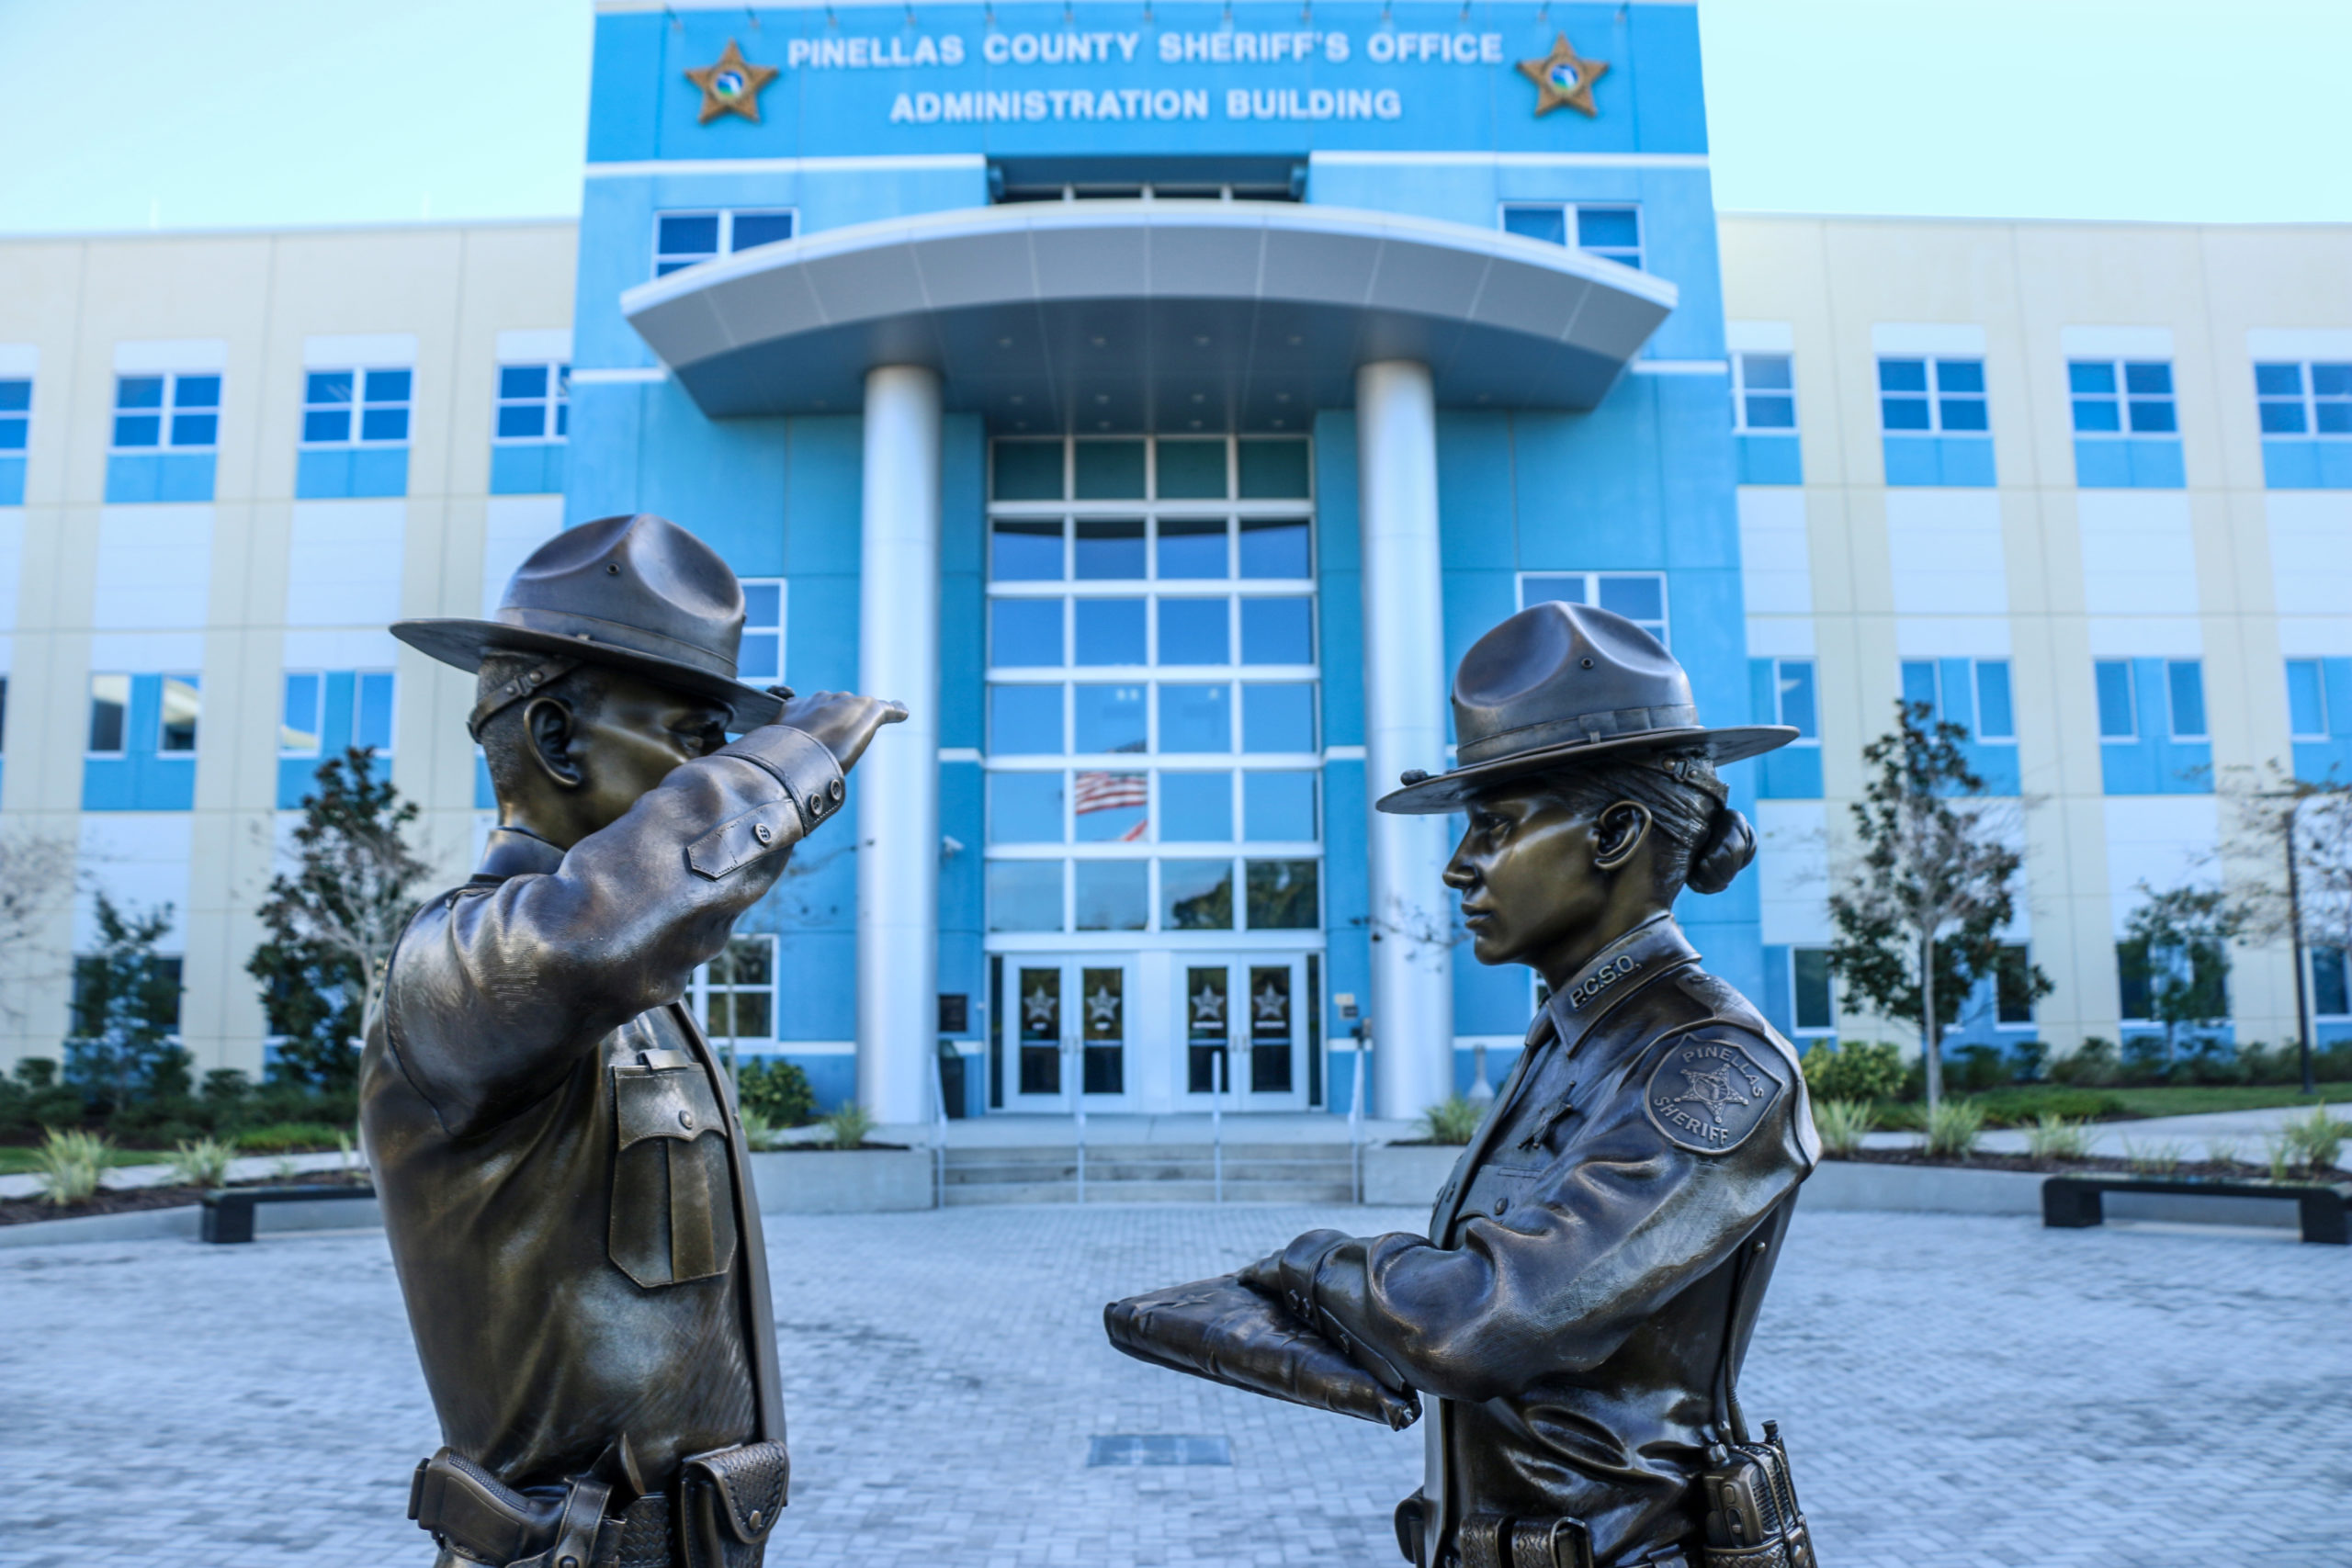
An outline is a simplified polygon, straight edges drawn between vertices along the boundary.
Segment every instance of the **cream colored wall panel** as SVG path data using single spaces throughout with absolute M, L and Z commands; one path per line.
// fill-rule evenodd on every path
M 1775 615 L 1811 615 L 1813 609 L 1811 554 L 1807 529 L 1805 494 L 1800 488 L 1745 488 L 1736 492 L 1745 608 L 1749 616 Z
M 103 628 L 196 628 L 206 625 L 211 573 L 214 507 L 193 505 L 107 507 L 101 516 L 91 625 Z
M 2352 492 L 2276 491 L 2266 497 L 2275 604 L 2280 616 L 2337 619 L 2352 614 Z
M 413 332 L 312 335 L 304 338 L 301 363 L 306 369 L 395 368 L 413 366 L 418 355 L 418 337 Z
M 2144 658 L 2197 659 L 2205 652 L 2202 624 L 2192 616 L 2116 616 L 2091 617 L 2086 626 L 2089 651 L 2096 658 Z
M 1898 322 L 1876 321 L 1871 326 L 1871 344 L 1874 354 L 1884 355 L 1935 355 L 1982 356 L 1986 351 L 1986 333 L 1982 324 L 1967 322 Z
M 0 630 L 12 629 L 17 625 L 18 598 L 23 587 L 26 512 L 21 508 L 0 509 Z
M 101 632 L 93 634 L 88 642 L 90 668 L 95 671 L 130 672 L 201 671 L 207 638 L 201 630 L 122 633 Z
M 2170 326 L 2128 326 L 2067 325 L 2059 331 L 2059 349 L 2067 359 L 2119 359 L 2171 361 L 2175 353 L 2174 333 Z
M 2211 795 L 2109 796 L 2105 802 L 2107 859 L 2112 930 L 2120 935 L 2132 913 L 2143 900 L 2139 886 L 2159 892 L 2176 886 L 2219 887 L 2219 807 Z
M 79 824 L 80 856 L 87 886 L 74 900 L 74 950 L 90 952 L 96 946 L 96 899 L 100 891 L 125 912 L 146 914 L 168 903 L 172 909 L 170 929 L 157 944 L 166 953 L 182 950 L 190 904 L 188 869 L 194 837 L 195 813 L 100 812 L 84 814 Z
M 2006 659 L 2013 655 L 2012 626 L 2008 617 L 1993 615 L 1905 615 L 1894 618 L 1895 650 L 1902 659 L 1986 658 Z
M 2185 492 L 2156 491 L 2084 491 L 2076 496 L 2077 521 L 2084 563 L 2084 608 L 2090 615 L 2196 615 L 2199 607 L 2199 581 L 2188 501 Z
M 498 332 L 494 337 L 496 356 L 500 364 L 526 364 L 538 362 L 569 364 L 573 356 L 573 334 L 569 328 L 558 329 L 506 330 Z
M 282 619 L 290 626 L 381 626 L 398 618 L 401 614 L 403 546 L 409 506 L 403 499 L 300 502 L 294 502 Z
M 1823 802 L 1766 800 L 1756 803 L 1762 940 L 1767 944 L 1826 944 L 1834 938 L 1826 904 L 1830 888 L 1826 807 Z
M 1885 494 L 1887 547 L 1894 612 L 1902 615 L 1959 615 L 2006 616 L 2008 607 L 2000 499 L 1996 491 L 1976 490 L 1897 490 Z
M 1816 656 L 1818 645 L 1811 617 L 1787 616 L 1749 617 L 1745 624 L 1748 654 L 1755 658 L 1811 658 Z
M 486 617 L 493 614 L 510 578 L 530 554 L 562 528 L 562 497 L 536 496 L 530 497 L 493 498 L 488 502 L 482 561 L 480 614 Z

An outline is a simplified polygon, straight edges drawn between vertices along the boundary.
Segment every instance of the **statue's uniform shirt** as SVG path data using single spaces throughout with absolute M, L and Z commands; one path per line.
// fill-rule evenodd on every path
M 1611 946 L 1546 1005 L 1513 1072 L 1439 1198 L 1428 1240 L 1408 1234 L 1333 1241 L 1320 1253 L 1295 1244 L 1284 1262 L 1285 1278 L 1325 1322 L 1378 1352 L 1438 1404 L 1430 1422 L 1428 1497 L 1449 1524 L 1478 1513 L 1583 1518 L 1601 1565 L 1671 1557 L 1700 1523 L 1687 1483 L 1703 1465 L 1715 1375 L 1725 1348 L 1734 1253 L 1808 1173 L 1819 1155 L 1793 1051 L 1736 991 L 1696 967 L 1698 957 L 1671 919 L 1661 916 Z
M 801 835 L 794 807 L 815 742 L 774 726 L 674 771 L 616 822 L 563 852 L 523 833 L 495 830 L 476 876 L 420 909 L 398 945 L 368 1031 L 361 1081 L 363 1131 L 426 1381 L 448 1445 L 517 1487 L 560 1484 L 625 1434 L 650 1485 L 665 1485 L 684 1456 L 784 1433 L 758 1214 L 741 1165 L 741 1134 L 724 1081 L 680 998 L 696 967 L 720 951 L 735 919 L 775 883 L 786 854 L 729 852 L 718 875 L 698 873 L 721 829 L 741 825 L 779 852 Z

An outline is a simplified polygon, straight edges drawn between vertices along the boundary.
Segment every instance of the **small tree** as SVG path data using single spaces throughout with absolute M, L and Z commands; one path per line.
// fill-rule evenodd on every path
M 181 978 L 177 963 L 156 953 L 156 945 L 172 926 L 172 908 L 167 903 L 143 914 L 121 910 L 101 891 L 95 901 L 100 942 L 98 951 L 75 962 L 73 1030 L 65 1053 L 65 1081 L 87 1099 L 116 1111 L 151 1099 L 189 1092 L 188 1055 L 171 1040 L 178 1026 Z
M 75 856 L 73 845 L 62 839 L 26 833 L 0 835 L 0 1013 L 19 1023 L 25 1017 L 24 995 L 38 982 L 55 978 L 62 969 L 46 938 L 58 907 L 70 897 L 74 882 Z
M 303 820 L 294 832 L 294 866 L 273 878 L 258 913 L 270 934 L 247 960 L 247 972 L 264 983 L 264 1006 L 273 1032 L 281 1036 L 279 1074 L 328 1089 L 348 1087 L 356 1075 L 356 1044 L 386 961 L 413 908 L 412 890 L 431 868 L 411 850 L 402 834 L 419 813 L 416 804 L 402 800 L 388 778 L 378 779 L 371 748 L 353 748 L 317 769 L 315 791 L 303 801 Z
M 2222 850 L 2235 876 L 2231 890 L 2241 918 L 2241 935 L 2246 941 L 2284 943 L 2297 941 L 2309 949 L 2352 949 L 2352 786 L 2333 773 L 2318 783 L 2301 779 L 2272 763 L 2264 777 L 2248 769 L 2232 769 L 2217 788 L 2231 807 L 2232 826 Z M 2296 1022 L 2306 1089 L 2312 1082 L 2309 1019 L 2300 1016 Z
M 2140 965 L 2147 986 L 2148 1017 L 2163 1024 L 2166 1063 L 2177 1059 L 2179 1030 L 2210 1026 L 2227 1020 L 2230 1009 L 2227 978 L 2231 966 L 2228 945 L 2245 929 L 2245 918 L 2236 902 L 2221 890 L 2179 886 L 2155 891 L 2143 882 L 2138 886 L 2144 899 L 2127 922 L 2122 948 L 2125 964 Z
M 2014 917 L 2013 884 L 2023 861 L 1999 830 L 2007 825 L 1984 797 L 1985 782 L 1967 766 L 1964 728 L 1934 718 L 1929 704 L 1897 702 L 1897 728 L 1871 742 L 1862 755 L 1875 773 L 1851 810 L 1860 853 L 1841 872 L 1829 901 L 1837 936 L 1828 960 L 1849 1001 L 1919 1028 L 1927 1100 L 1931 1112 L 1942 1100 L 1940 1039 L 1979 977 L 1995 974 L 2000 960 L 1999 933 Z M 2053 988 L 2040 968 L 2029 963 L 2011 980 L 2034 999 Z

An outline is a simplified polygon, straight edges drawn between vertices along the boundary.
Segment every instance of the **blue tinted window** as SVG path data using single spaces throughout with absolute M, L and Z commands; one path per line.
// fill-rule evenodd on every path
M 1159 634 L 1158 661 L 1162 664 L 1226 664 L 1231 661 L 1228 637 L 1228 601 L 1225 599 L 1163 598 L 1159 601 Z
M 282 753 L 292 755 L 315 755 L 321 748 L 323 677 L 316 672 L 288 671 L 283 678 L 279 749 Z
M 1223 579 L 1228 576 L 1227 524 L 1223 521 L 1163 520 L 1159 524 L 1158 574 L 1163 579 Z
M 1060 931 L 1063 927 L 1062 861 L 990 861 L 986 867 L 986 903 L 989 929 L 993 931 Z
M 1935 660 L 1903 660 L 1901 667 L 1902 699 L 1907 704 L 1927 704 L 1932 717 L 1941 717 L 1939 666 Z
M 1061 754 L 1064 750 L 1061 686 L 1003 684 L 989 687 L 989 743 L 992 752 L 1010 755 Z
M 1744 386 L 1750 389 L 1789 389 L 1792 388 L 1792 362 L 1790 355 L 1750 353 L 1740 355 Z
M 1243 750 L 1250 752 L 1300 752 L 1315 750 L 1314 685 L 1306 683 L 1250 684 L 1243 688 Z
M 2292 401 L 2263 401 L 2258 406 L 2260 428 L 2265 434 L 2290 434 L 2306 433 L 2306 422 L 2303 405 L 2300 400 Z
M 1316 806 L 1315 773 L 1305 772 L 1252 772 L 1243 773 L 1245 837 L 1255 841 L 1307 841 L 1316 838 Z
M 160 416 L 148 414 L 144 415 L 118 415 L 114 422 L 112 445 L 119 448 L 153 447 L 160 443 L 162 422 Z
M 2128 660 L 2098 660 L 2094 666 L 2100 735 L 2103 739 L 2131 739 L 2137 736 L 2132 666 Z
M 2117 400 L 2111 398 L 2096 400 L 2077 398 L 2072 401 L 2073 427 L 2077 433 L 2095 434 L 2116 433 L 2120 430 L 2121 420 Z
M 1983 739 L 2014 739 L 2016 733 L 2011 690 L 2010 665 L 2007 660 L 1979 660 L 1976 665 L 1976 735 Z
M 1792 355 L 1781 354 L 1747 353 L 1736 355 L 1735 365 L 1738 390 L 1736 401 L 1736 421 L 1740 428 L 1753 430 L 1791 430 L 1795 425 Z
M 1566 218 L 1565 209 L 1556 205 L 1510 205 L 1503 209 L 1503 226 L 1507 232 L 1539 241 L 1563 245 L 1566 244 Z
M 24 412 L 29 410 L 32 383 L 29 379 L 17 378 L 0 378 L 0 412 Z
M 2257 396 L 2267 396 L 2301 397 L 2303 389 L 2302 367 L 2296 363 L 2262 363 L 2255 365 Z
M 327 444 L 347 442 L 350 434 L 351 411 L 347 408 L 308 409 L 303 416 L 302 441 L 311 444 Z
M 218 408 L 220 400 L 220 378 L 216 375 L 183 376 L 175 378 L 173 399 L 175 409 Z
M 1928 389 L 1927 362 L 1919 359 L 1883 359 L 1879 360 L 1879 379 L 1881 390 L 1886 392 L 1925 392 Z
M 1582 574 L 1554 576 L 1532 574 L 1522 579 L 1521 589 L 1522 609 L 1541 603 L 1560 602 L 1580 604 L 1587 603 L 1587 581 Z
M 1162 683 L 1159 688 L 1159 750 L 1172 753 L 1204 752 L 1229 752 L 1232 749 L 1230 686 L 1220 684 Z
M 362 439 L 368 441 L 403 442 L 407 439 L 409 411 L 403 406 L 390 408 L 368 407 L 364 411 L 362 420 Z
M 2311 388 L 2315 398 L 2352 397 L 2352 364 L 2331 364 L 2320 363 L 2310 366 Z
M 1160 863 L 1161 892 L 1161 925 L 1163 930 L 1230 930 L 1234 924 L 1233 866 L 1228 860 L 1170 860 Z
M 2116 390 L 2114 367 L 2107 362 L 2073 361 L 2068 364 L 2069 390 L 2076 394 L 2102 394 L 2112 396 Z
M 309 405 L 327 405 L 348 404 L 353 400 L 353 373 L 348 371 L 311 372 L 306 376 L 305 400 Z
M 503 441 L 535 441 L 562 438 L 566 433 L 568 404 L 569 366 L 561 364 L 502 366 L 499 377 L 499 400 L 494 428 L 497 439 Z M 368 401 L 379 401 L 376 372 L 369 376 Z
M 1063 526 L 1059 521 L 998 521 L 992 527 L 990 573 L 996 581 L 1058 581 L 1064 577 Z
M 217 434 L 218 416 L 211 413 L 175 413 L 171 423 L 171 446 L 177 447 L 201 447 L 215 445 Z
M 1143 837 L 1148 822 L 1148 778 L 1142 773 L 1081 771 L 1072 780 L 1072 836 L 1080 842 L 1136 841 Z M 1083 862 L 1079 871 L 1082 882 L 1088 868 Z M 1141 872 L 1141 863 L 1125 863 Z
M 2208 735 L 2200 660 L 2171 660 L 2166 667 L 2171 732 L 2175 739 L 2199 739 Z
M 1664 619 L 1664 581 L 1657 574 L 1600 576 L 1597 583 L 1599 607 L 1639 623 L 1658 623 Z
M 1141 752 L 1148 748 L 1148 722 L 1144 687 L 1139 684 L 1080 684 L 1071 689 L 1074 728 L 1073 750 L 1080 753 Z
M 1302 664 L 1313 661 L 1310 599 L 1301 598 L 1246 598 L 1241 601 L 1241 659 L 1245 664 Z
M 747 582 L 743 584 L 747 627 L 774 627 L 781 624 L 782 589 L 780 582 Z
M 534 365 L 529 366 L 504 366 L 500 368 L 499 395 L 501 399 L 534 399 L 545 397 L 548 367 Z
M 2170 399 L 2144 399 L 2135 398 L 2130 400 L 2130 422 L 2132 430 L 2137 434 L 2169 434 L 2177 431 L 2176 407 Z
M 1148 661 L 1144 600 L 1140 598 L 1081 598 L 1074 601 L 1075 655 L 1072 662 L 1081 665 L 1140 665 Z
M 118 379 L 117 409 L 161 409 L 164 399 L 164 378 L 159 377 L 125 377 Z
M 2346 964 L 2352 954 L 2342 947 L 2315 947 L 2311 950 L 2313 1009 L 2321 1016 L 2339 1017 L 2352 1012 L 2352 964 Z
M 496 431 L 499 437 L 504 439 L 531 439 L 542 436 L 546 430 L 546 416 L 543 405 L 533 403 L 502 403 L 498 409 Z
M 0 414 L 0 451 L 23 451 L 28 445 L 28 419 L 23 416 Z
M 1103 440 L 1074 442 L 1072 450 L 1073 492 L 1078 499 L 1142 499 L 1146 493 L 1146 444 L 1139 440 Z
M 1064 839 L 1062 802 L 1063 776 L 1060 773 L 996 772 L 988 774 L 988 835 L 990 842 L 1015 843 L 1060 842 Z
M 1578 246 L 1586 248 L 1632 248 L 1639 244 L 1638 209 L 1629 207 L 1579 207 L 1577 213 Z
M 1237 474 L 1238 497 L 1244 500 L 1281 500 L 1306 498 L 1310 492 L 1308 446 L 1305 440 L 1294 438 L 1244 438 L 1237 444 Z
M 656 276 L 662 276 L 719 253 L 719 218 L 717 213 L 663 214 L 657 221 Z
M 1159 776 L 1160 812 L 1159 836 L 1161 841 L 1225 842 L 1233 840 L 1231 774 L 1224 773 L 1162 772 Z
M 2297 739 L 2325 739 L 2329 734 L 2323 666 L 2318 660 L 2294 660 L 2286 663 L 2290 732 Z
M 1778 667 L 1778 723 L 1796 728 L 1802 739 L 1818 739 L 1816 710 L 1815 667 L 1812 660 L 1780 660 Z
M 365 400 L 370 403 L 407 402 L 411 397 L 412 372 L 406 369 L 369 370 L 365 377 Z
M 795 215 L 788 211 L 740 211 L 733 214 L 731 220 L 730 250 L 739 252 L 788 240 L 794 236 Z
M 992 495 L 1001 501 L 1057 500 L 1064 498 L 1064 446 L 1059 441 L 999 441 L 992 445 Z
M 2125 390 L 2133 395 L 2160 394 L 2169 396 L 2173 389 L 2169 362 L 2129 362 L 2124 365 Z
M 1081 580 L 1137 580 L 1146 576 L 1146 546 L 1141 520 L 1107 522 L 1081 521 L 1077 524 L 1074 548 L 1075 577 Z
M 1984 387 L 1982 361 L 1975 360 L 1939 359 L 1936 363 L 1939 392 L 1983 394 Z
M 1057 666 L 1063 664 L 1062 603 L 1059 599 L 997 599 L 990 602 L 990 660 L 993 665 L 1013 667 Z
M 1302 579 L 1310 575 L 1308 529 L 1306 521 L 1243 520 L 1239 526 L 1240 577 L 1253 579 Z
M 353 743 L 386 753 L 392 750 L 394 714 L 394 676 L 388 671 L 357 673 L 355 682 L 355 708 L 353 725 Z

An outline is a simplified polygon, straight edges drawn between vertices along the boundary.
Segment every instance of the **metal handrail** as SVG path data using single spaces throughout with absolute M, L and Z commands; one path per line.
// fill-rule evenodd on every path
M 1222 1149 L 1222 1102 L 1225 1091 L 1227 1049 L 1218 1049 L 1212 1055 L 1212 1114 L 1214 1201 L 1222 1204 L 1224 1181 Z

